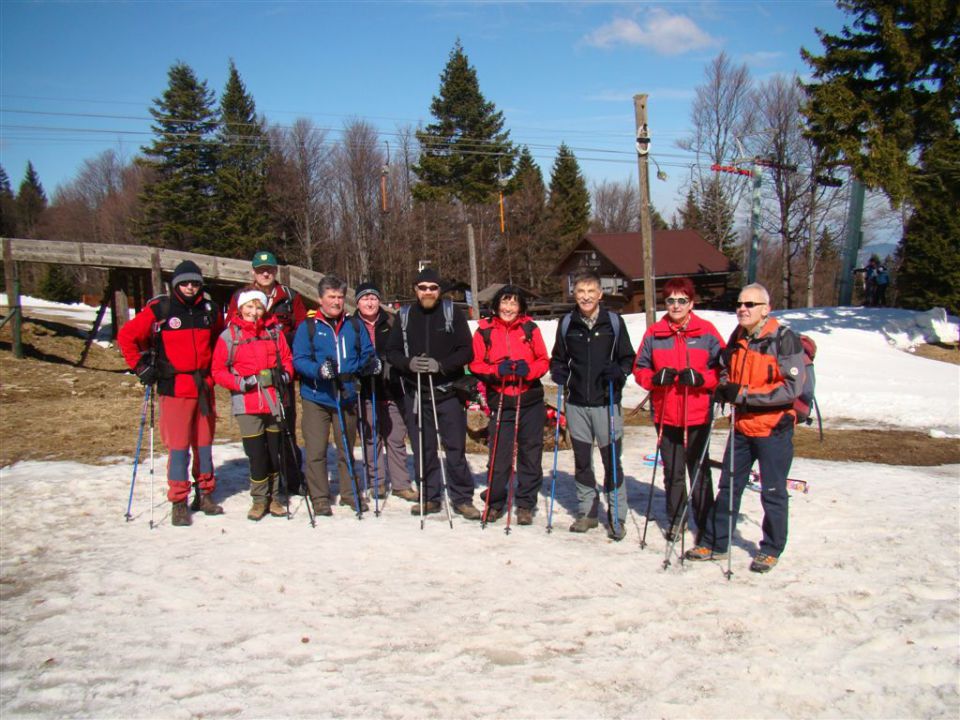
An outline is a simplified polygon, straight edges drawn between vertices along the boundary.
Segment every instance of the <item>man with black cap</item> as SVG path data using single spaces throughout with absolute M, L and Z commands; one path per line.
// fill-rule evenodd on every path
M 174 526 L 191 525 L 190 509 L 201 511 L 208 515 L 222 514 L 223 510 L 211 497 L 216 485 L 211 448 L 215 427 L 215 409 L 212 377 L 210 371 L 213 348 L 223 328 L 220 310 L 202 291 L 204 283 L 199 266 L 186 259 L 175 268 L 171 284 L 171 293 L 152 299 L 142 311 L 122 327 L 118 335 L 118 345 L 126 361 L 144 384 L 157 384 L 156 392 L 159 397 L 161 438 L 169 451 L 167 471 L 169 500 L 172 504 L 171 522 Z M 188 473 L 191 448 L 193 452 L 192 474 L 198 489 L 192 509 L 188 507 L 191 483 Z
M 399 374 L 383 358 L 388 338 L 395 318 L 381 307 L 381 291 L 372 281 L 358 284 L 355 293 L 357 315 L 369 334 L 381 361 L 382 371 L 377 375 L 361 377 L 361 394 L 364 402 L 361 418 L 366 446 L 363 450 L 368 469 L 376 468 L 374 491 L 383 496 L 389 479 L 393 495 L 409 501 L 418 501 L 418 494 L 411 484 L 407 469 L 405 440 L 407 433 L 401 408 L 403 390 Z
M 453 387 L 454 382 L 464 375 L 464 366 L 473 359 L 472 339 L 466 317 L 447 300 L 441 300 L 441 280 L 436 271 L 429 267 L 419 272 L 414 284 L 417 302 L 403 308 L 389 335 L 386 347 L 387 362 L 401 373 L 405 396 L 405 419 L 413 447 L 418 480 L 424 483 L 422 511 L 426 514 L 440 512 L 443 487 L 437 442 L 442 440 L 447 462 L 448 491 L 455 512 L 470 520 L 479 520 L 482 514 L 473 504 L 474 481 L 465 457 L 466 431 L 466 412 Z M 419 503 L 412 508 L 412 514 L 421 514 Z M 430 381 L 434 388 L 435 407 L 430 395 Z M 420 443 L 424 452 L 420 457 Z
M 252 283 L 233 292 L 226 313 L 226 323 L 238 314 L 237 301 L 240 293 L 252 290 L 260 291 L 266 296 L 267 300 L 265 317 L 274 317 L 288 344 L 291 348 L 297 326 L 307 317 L 307 309 L 300 295 L 287 286 L 277 282 L 278 264 L 276 257 L 271 251 L 259 250 L 253 256 L 251 263 Z M 297 406 L 295 401 L 293 382 L 282 399 L 284 414 L 289 428 L 297 427 Z M 295 458 L 289 444 L 285 442 L 283 450 L 288 456 L 287 462 L 298 467 L 302 464 L 299 455 Z M 297 479 L 295 472 L 288 477 L 288 494 L 299 494 L 301 489 L 291 484 Z

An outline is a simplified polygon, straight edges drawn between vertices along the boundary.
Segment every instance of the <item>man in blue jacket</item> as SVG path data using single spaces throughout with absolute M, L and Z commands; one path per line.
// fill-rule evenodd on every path
M 345 281 L 333 275 L 326 275 L 318 285 L 319 307 L 314 316 L 299 325 L 293 343 L 294 366 L 301 378 L 300 391 L 303 402 L 301 427 L 305 442 L 305 476 L 308 495 L 317 516 L 332 516 L 331 495 L 326 461 L 330 426 L 334 429 L 335 442 L 340 452 L 338 461 L 341 504 L 357 509 L 356 476 L 352 478 L 347 463 L 348 452 L 351 459 L 357 429 L 357 404 L 356 381 L 359 375 L 379 373 L 379 361 L 368 334 L 356 319 L 344 314 Z M 367 510 L 366 497 L 359 497 L 360 512 Z

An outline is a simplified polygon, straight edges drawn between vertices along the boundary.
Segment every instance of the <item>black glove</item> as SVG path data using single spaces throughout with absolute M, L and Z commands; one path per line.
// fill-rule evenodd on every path
M 135 372 L 138 377 L 140 382 L 144 385 L 151 385 L 155 383 L 157 379 L 157 371 L 150 353 L 145 352 L 140 355 L 140 358 L 135 368 Z
M 691 387 L 701 387 L 704 383 L 704 379 L 702 375 L 692 368 L 687 367 L 678 374 L 677 378 L 678 384 Z
M 256 376 L 251 375 L 242 378 L 239 382 L 239 388 L 241 392 L 245 393 L 250 391 L 256 388 L 258 384 Z
M 623 370 L 618 363 L 611 361 L 606 364 L 601 372 L 601 377 L 606 381 L 616 383 L 614 384 L 622 383 L 625 377 Z
M 382 372 L 383 368 L 382 362 L 378 356 L 374 355 L 364 366 L 361 370 L 361 375 L 366 376 L 374 376 L 378 375 Z
M 514 362 L 514 373 L 517 377 L 524 378 L 529 374 L 530 370 L 529 366 L 525 360 L 521 359 Z
M 565 367 L 560 367 L 555 369 L 551 373 L 551 380 L 557 385 L 566 385 L 569 379 L 570 373 L 569 368 Z
M 672 385 L 674 382 L 678 372 L 674 368 L 668 367 L 664 367 L 654 375 L 652 381 L 653 385 L 659 387 Z
M 714 397 L 716 402 L 732 404 L 736 404 L 738 400 L 742 386 L 734 383 L 725 383 L 717 386 Z
M 319 378 L 326 380 L 333 380 L 337 375 L 336 367 L 331 358 L 327 358 L 320 366 L 318 373 Z
M 409 367 L 412 372 L 419 373 L 438 373 L 440 369 L 438 361 L 435 359 L 424 355 L 420 355 L 410 359 Z
M 497 367 L 497 375 L 502 378 L 511 376 L 515 374 L 515 362 L 509 359 L 503 359 Z

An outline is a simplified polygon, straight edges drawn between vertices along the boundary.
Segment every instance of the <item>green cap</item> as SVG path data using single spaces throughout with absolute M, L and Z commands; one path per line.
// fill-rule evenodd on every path
M 253 257 L 252 262 L 252 266 L 254 269 L 265 266 L 279 267 L 274 254 L 268 251 L 258 251 Z

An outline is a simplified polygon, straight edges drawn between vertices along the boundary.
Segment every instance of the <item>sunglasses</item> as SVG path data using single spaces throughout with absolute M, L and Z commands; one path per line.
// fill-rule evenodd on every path
M 436 284 L 416 284 L 416 289 L 421 292 L 439 292 L 440 286 Z
M 768 304 L 764 302 L 744 301 L 746 302 L 738 301 L 735 305 L 736 308 L 745 307 L 743 308 L 752 309 L 759 305 L 764 305 Z
M 665 304 L 668 306 L 672 305 L 685 306 L 690 302 L 689 298 L 684 297 L 674 298 L 670 297 L 665 300 Z
M 276 274 L 278 268 L 272 267 L 262 267 L 254 269 L 255 274 Z
M 198 288 L 202 287 L 202 283 L 197 281 L 185 281 L 178 284 L 180 287 L 184 286 L 188 286 Z

